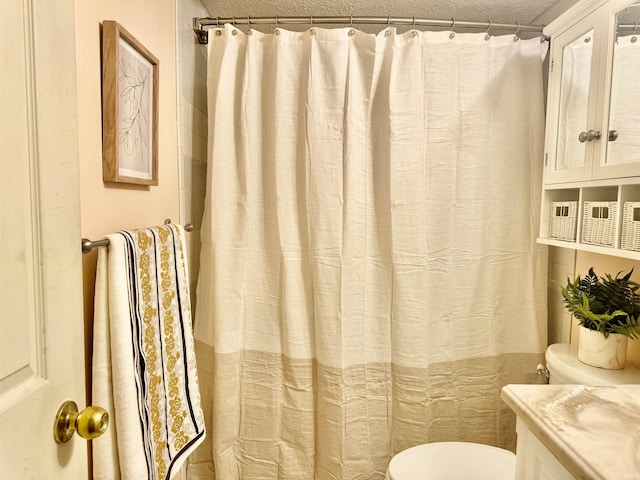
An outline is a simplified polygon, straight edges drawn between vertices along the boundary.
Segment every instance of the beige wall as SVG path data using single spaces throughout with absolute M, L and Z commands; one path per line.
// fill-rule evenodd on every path
M 574 278 L 576 274 L 575 266 L 576 250 L 556 247 L 549 247 L 548 264 L 548 344 L 561 343 L 570 343 L 572 318 L 570 314 L 564 309 L 564 300 L 562 296 L 560 286 L 566 284 L 567 278 Z
M 176 6 L 174 0 L 84 0 L 75 2 L 78 110 L 81 194 L 81 235 L 95 241 L 114 231 L 161 224 L 167 218 L 179 222 L 179 200 L 176 119 Z M 149 50 L 159 61 L 158 156 L 159 185 L 152 187 L 104 184 L 102 180 L 102 137 L 100 24 L 104 20 L 116 20 Z M 88 362 L 90 358 L 93 309 L 93 296 L 97 251 L 83 257 L 86 349 Z
M 76 3 L 76 19 L 78 94 L 81 195 L 81 218 L 83 235 L 94 240 L 115 230 L 161 224 L 168 216 L 178 222 L 178 178 L 176 116 L 176 87 L 175 0 L 83 0 Z M 102 180 L 101 97 L 100 22 L 108 19 L 117 21 L 159 59 L 159 110 L 158 133 L 159 185 L 155 187 L 116 186 L 104 184 Z

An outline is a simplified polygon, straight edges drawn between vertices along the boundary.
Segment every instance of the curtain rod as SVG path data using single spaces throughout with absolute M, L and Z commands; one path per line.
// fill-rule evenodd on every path
M 471 21 L 461 21 L 453 19 L 445 20 L 413 17 L 371 16 L 273 16 L 262 17 L 241 16 L 231 17 L 194 17 L 193 22 L 193 28 L 200 42 L 206 44 L 208 40 L 208 32 L 203 28 L 208 27 L 218 27 L 225 24 L 242 25 L 291 25 L 295 24 L 320 25 L 332 24 L 361 25 L 365 24 L 374 25 L 400 25 L 420 27 L 440 27 L 453 29 L 457 28 L 493 30 L 513 30 L 516 34 L 520 32 L 530 32 L 541 33 L 545 25 L 494 23 L 490 21 L 483 22 Z

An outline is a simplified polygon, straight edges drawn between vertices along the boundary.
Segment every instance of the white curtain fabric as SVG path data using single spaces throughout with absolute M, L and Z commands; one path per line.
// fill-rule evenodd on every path
M 537 244 L 543 132 L 542 59 L 547 46 L 538 39 L 514 41 L 512 36 L 485 38 L 485 34 L 458 34 L 451 40 L 448 32 L 396 32 L 392 27 L 375 36 L 351 29 L 246 34 L 229 25 L 210 34 L 208 67 L 209 161 L 195 327 L 201 390 L 210 440 L 191 457 L 190 478 L 245 479 L 383 479 L 390 456 L 408 447 L 429 441 L 462 440 L 515 447 L 514 417 L 499 398 L 500 387 L 508 383 L 537 382 L 535 371 L 546 345 L 546 250 Z

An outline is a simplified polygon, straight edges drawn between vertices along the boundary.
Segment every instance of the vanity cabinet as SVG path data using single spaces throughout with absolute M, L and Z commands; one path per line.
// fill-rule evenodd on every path
M 548 244 L 631 258 L 640 259 L 640 0 L 582 0 L 543 30 L 551 40 L 541 224 L 539 242 Z
M 558 384 L 538 385 L 512 384 L 502 387 L 500 397 L 515 414 L 517 439 L 515 480 L 612 480 L 637 479 L 640 475 L 640 459 L 638 455 L 638 425 L 640 421 L 640 384 L 621 384 L 601 386 Z
M 536 436 L 531 432 L 522 418 L 518 417 L 516 426 L 517 438 L 516 475 L 516 480 L 575 480 L 575 478 L 567 469 Z

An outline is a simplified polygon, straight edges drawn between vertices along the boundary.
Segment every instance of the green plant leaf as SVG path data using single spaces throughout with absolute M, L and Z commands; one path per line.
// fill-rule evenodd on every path
M 637 293 L 640 284 L 630 280 L 633 269 L 621 277 L 622 271 L 614 277 L 607 273 L 604 277 L 598 277 L 592 266 L 583 278 L 579 276 L 572 281 L 568 277 L 566 286 L 560 286 L 567 311 L 573 315 L 581 325 L 589 329 L 598 331 L 606 337 L 611 333 L 620 333 L 631 338 L 640 338 L 640 297 Z

